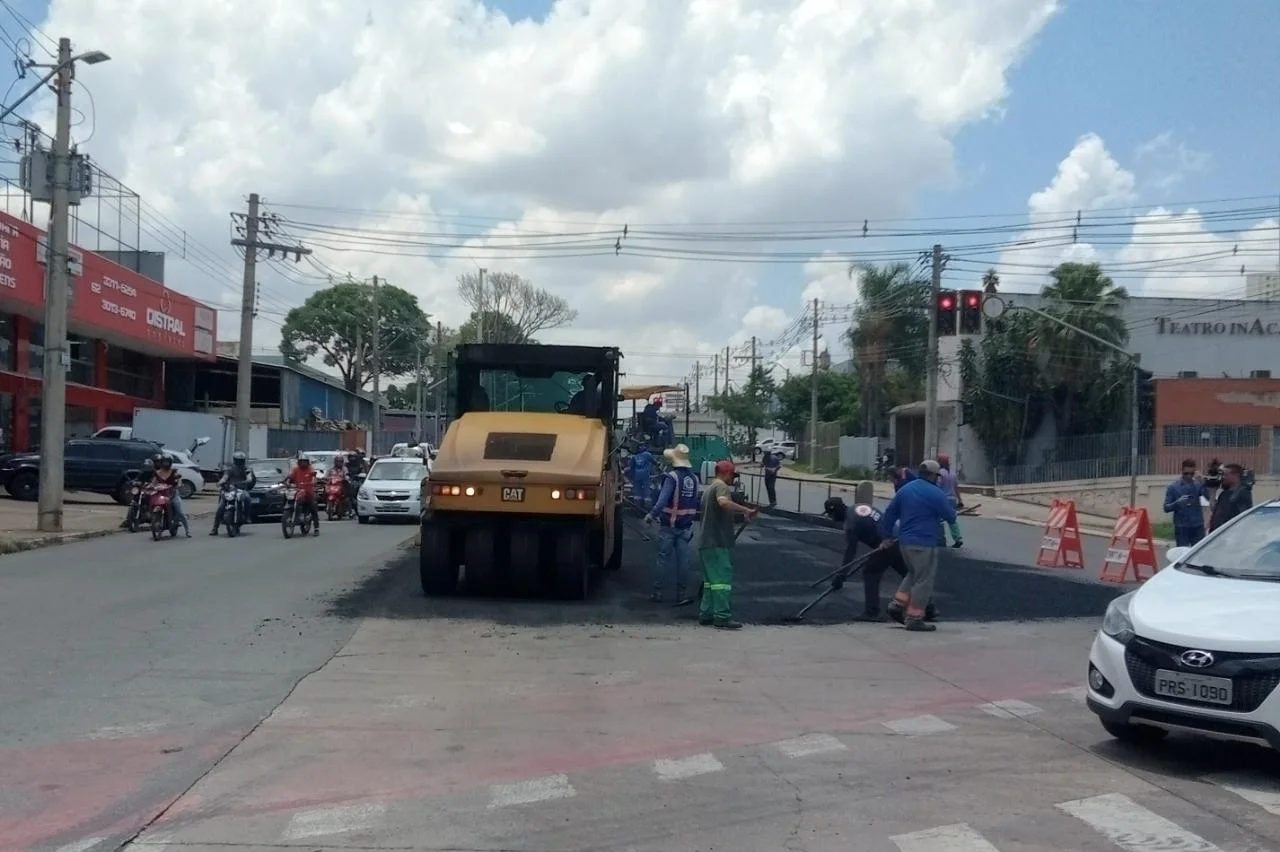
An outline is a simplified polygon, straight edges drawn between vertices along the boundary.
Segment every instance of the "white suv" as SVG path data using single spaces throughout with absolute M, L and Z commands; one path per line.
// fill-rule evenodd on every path
M 1168 565 L 1139 588 L 1112 601 L 1090 651 L 1087 702 L 1111 736 L 1133 743 L 1161 740 L 1169 731 L 1185 731 L 1220 738 L 1253 742 L 1280 749 L 1280 585 L 1280 501 L 1270 501 L 1240 515 L 1192 547 L 1176 547 L 1167 552 Z

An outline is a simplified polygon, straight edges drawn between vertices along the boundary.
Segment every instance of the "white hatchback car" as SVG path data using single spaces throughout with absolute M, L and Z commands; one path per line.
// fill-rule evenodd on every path
M 423 479 L 429 476 L 430 469 L 429 460 L 421 457 L 391 457 L 379 459 L 373 463 L 357 494 L 357 518 L 360 523 L 365 524 L 372 518 L 406 518 L 419 520 L 422 508 L 421 487 Z
M 1280 586 L 1280 499 L 1260 504 L 1229 522 L 1194 546 L 1168 550 L 1169 565 L 1137 589 L 1111 602 L 1089 656 L 1087 703 L 1110 735 L 1128 742 L 1153 742 L 1175 730 L 1280 748 Z

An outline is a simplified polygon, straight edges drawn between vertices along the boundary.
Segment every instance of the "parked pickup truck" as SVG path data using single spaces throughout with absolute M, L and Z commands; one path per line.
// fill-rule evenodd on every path
M 140 470 L 144 461 L 160 452 L 160 446 L 151 442 L 134 440 L 89 439 L 72 439 L 65 444 L 64 488 L 69 491 L 81 491 L 108 495 L 124 506 L 128 501 L 128 483 Z M 34 452 L 11 455 L 0 462 L 0 482 L 8 493 L 18 500 L 36 500 L 38 496 L 40 453 Z

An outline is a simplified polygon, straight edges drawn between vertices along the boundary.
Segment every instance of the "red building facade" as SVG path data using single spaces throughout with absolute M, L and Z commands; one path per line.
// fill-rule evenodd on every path
M 110 423 L 131 423 L 134 407 L 165 407 L 165 361 L 215 359 L 216 311 L 138 273 L 90 252 L 73 248 L 68 334 L 72 359 L 67 375 L 67 436 L 83 436 Z M 40 405 L 44 353 L 43 318 L 45 279 L 45 236 L 42 230 L 0 211 L 0 448 L 15 452 L 38 448 L 41 416 Z
M 1280 474 L 1280 378 L 1180 378 L 1156 380 L 1155 412 L 1157 472 L 1176 475 L 1184 458 L 1195 458 L 1203 472 L 1211 459 L 1216 458 L 1224 463 L 1235 462 L 1252 469 L 1258 474 Z

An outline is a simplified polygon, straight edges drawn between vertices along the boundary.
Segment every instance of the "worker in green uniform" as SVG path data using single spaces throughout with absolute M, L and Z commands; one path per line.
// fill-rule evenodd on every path
M 733 574 L 732 553 L 736 541 L 735 514 L 743 514 L 749 520 L 758 516 L 758 510 L 739 504 L 732 499 L 732 485 L 737 470 L 731 460 L 723 460 L 716 463 L 713 478 L 705 489 L 701 507 L 703 517 L 699 542 L 699 552 L 704 582 L 699 617 L 700 624 L 728 630 L 741 629 L 743 625 L 732 618 L 731 599 Z

